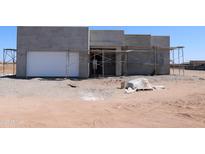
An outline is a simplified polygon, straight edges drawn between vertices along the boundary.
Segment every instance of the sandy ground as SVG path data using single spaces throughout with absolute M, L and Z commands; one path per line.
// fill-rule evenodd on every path
M 4 68 L 5 66 L 4 71 L 5 71 L 4 74 L 15 74 L 16 72 L 16 65 L 10 64 L 4 64 Z M 3 65 L 1 61 L 0 64 L 0 76 L 3 75 Z
M 121 80 L 128 80 L 142 76 L 120 77 L 113 77 L 98 79 L 77 80 L 61 79 L 44 79 L 38 78 L 26 80 L 9 78 L 0 78 L 0 127 L 205 127 L 205 72 L 197 71 L 186 71 L 184 76 L 178 76 L 174 75 L 166 76 L 143 76 L 149 80 L 154 85 L 164 85 L 167 89 L 151 91 L 142 91 L 129 94 L 125 94 L 123 89 L 119 89 Z M 71 87 L 70 84 L 76 86 L 78 87 Z

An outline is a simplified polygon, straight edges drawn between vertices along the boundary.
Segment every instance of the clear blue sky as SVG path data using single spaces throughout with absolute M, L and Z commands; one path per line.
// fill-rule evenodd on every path
M 187 61 L 192 59 L 193 60 L 205 60 L 205 26 L 203 27 L 187 27 L 181 26 L 183 27 L 177 26 L 173 27 L 173 26 L 168 27 L 164 26 L 161 27 L 159 26 L 111 26 L 94 26 L 90 27 L 91 30 L 95 29 L 96 30 L 124 30 L 126 34 L 141 34 L 162 35 L 169 35 L 171 38 L 171 46 L 176 46 L 181 45 L 185 46 L 185 60 Z M 2 58 L 2 52 L 3 48 L 16 48 L 16 27 L 11 27 L 5 26 L 7 27 L 0 26 L 0 61 Z

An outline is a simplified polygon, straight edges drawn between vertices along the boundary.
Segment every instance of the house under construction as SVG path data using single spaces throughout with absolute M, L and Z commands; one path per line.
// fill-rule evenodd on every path
M 24 78 L 27 77 L 77 77 L 82 78 L 106 76 L 137 75 L 164 75 L 170 73 L 170 36 L 155 36 L 147 35 L 125 34 L 123 30 L 91 30 L 87 27 L 17 27 L 17 65 L 16 76 Z

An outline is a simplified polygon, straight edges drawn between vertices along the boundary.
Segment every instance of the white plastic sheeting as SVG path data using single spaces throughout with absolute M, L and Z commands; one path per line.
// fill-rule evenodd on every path
M 153 88 L 151 84 L 149 83 L 148 79 L 144 78 L 139 78 L 137 79 L 131 80 L 127 82 L 125 91 L 128 93 L 131 93 L 138 90 L 153 90 Z

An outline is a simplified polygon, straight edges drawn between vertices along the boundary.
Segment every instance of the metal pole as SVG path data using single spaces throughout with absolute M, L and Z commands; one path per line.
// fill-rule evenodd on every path
M 178 47 L 178 64 L 179 74 L 180 76 L 180 49 Z
M 69 75 L 69 49 L 68 52 L 66 54 L 67 58 L 66 56 L 66 76 L 68 79 Z
M 104 50 L 102 50 L 102 72 L 104 78 Z
M 175 57 L 174 50 L 175 52 L 174 48 L 172 51 L 173 63 L 172 61 L 173 65 L 173 69 L 172 67 L 173 71 L 173 76 L 174 74 L 175 61 Z
M 5 59 L 5 49 L 3 49 L 3 74 L 4 76 L 5 67 L 4 69 L 5 65 L 4 67 Z
M 13 76 L 14 74 L 14 58 L 12 58 L 13 60 Z
M 158 71 L 158 65 L 157 67 L 158 63 L 158 45 L 156 48 L 156 54 L 155 52 L 156 56 L 155 54 L 156 59 L 155 68 L 156 66 L 155 75 L 157 75 Z
M 127 60 L 126 65 L 126 75 L 128 75 L 128 51 L 127 53 L 126 62 Z
M 12 56 L 13 68 L 13 76 L 14 74 L 14 68 L 15 70 L 14 66 L 15 68 L 14 61 L 15 63 L 14 55 L 14 51 L 12 49 L 11 53 L 12 51 Z
M 182 47 L 182 56 L 183 68 L 183 75 L 185 75 L 185 71 L 184 62 L 184 51 Z
M 94 77 L 96 77 L 96 73 L 95 66 L 94 67 L 93 65 L 95 64 L 93 62 L 92 66 L 93 66 L 94 69 Z M 94 60 L 95 62 L 95 52 L 93 53 L 94 55 Z
M 156 47 L 153 48 L 154 54 L 154 75 L 156 75 L 156 60 L 157 62 L 156 57 Z

